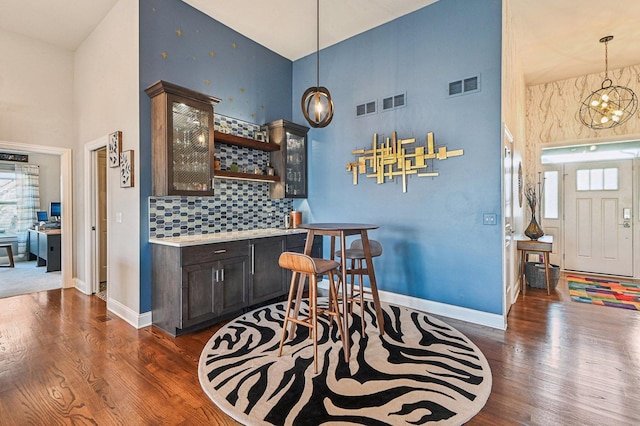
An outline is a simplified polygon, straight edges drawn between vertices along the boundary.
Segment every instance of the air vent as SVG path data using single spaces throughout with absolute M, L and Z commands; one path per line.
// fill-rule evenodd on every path
M 359 117 L 366 115 L 374 114 L 377 112 L 376 107 L 376 101 L 371 101 L 360 104 L 359 103 L 356 107 L 356 116 Z
M 406 93 L 401 93 L 395 95 L 383 98 L 381 102 L 382 104 L 382 111 L 386 111 L 403 107 L 406 105 Z
M 480 91 L 480 82 L 479 75 L 469 77 L 455 81 L 449 83 L 448 88 L 448 95 L 449 97 L 478 92 Z

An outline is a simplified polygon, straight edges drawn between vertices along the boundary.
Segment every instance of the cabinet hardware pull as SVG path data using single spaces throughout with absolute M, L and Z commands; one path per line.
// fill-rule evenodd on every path
M 219 270 L 216 269 L 215 272 L 215 283 L 218 283 L 219 281 Z
M 254 275 L 255 275 L 255 244 L 251 244 L 251 274 Z
M 218 249 L 220 250 L 216 250 L 215 249 L 214 254 L 216 254 L 224 253 L 228 250 L 224 249 Z
M 223 281 L 224 283 L 225 279 L 225 269 L 222 269 L 221 272 L 221 281 Z

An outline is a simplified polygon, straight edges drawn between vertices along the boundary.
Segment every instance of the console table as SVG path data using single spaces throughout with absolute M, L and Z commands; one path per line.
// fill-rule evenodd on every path
M 53 229 L 51 230 L 29 230 L 28 242 L 29 250 L 29 260 L 37 259 L 37 266 L 46 266 L 46 272 L 61 271 L 61 229 Z
M 525 270 L 528 253 L 539 253 L 543 258 L 545 269 L 545 274 L 547 291 L 547 295 L 550 295 L 549 259 L 549 256 L 552 250 L 553 238 L 546 235 L 537 240 L 531 240 L 517 239 L 517 249 L 520 253 L 520 269 L 519 273 L 521 278 L 522 292 L 524 297 L 526 294 L 526 287 L 527 285 L 525 275 Z

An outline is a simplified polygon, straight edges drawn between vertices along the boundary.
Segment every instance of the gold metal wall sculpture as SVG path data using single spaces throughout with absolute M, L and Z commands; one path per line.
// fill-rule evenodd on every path
M 359 156 L 356 161 L 347 164 L 346 170 L 352 172 L 354 185 L 358 185 L 358 174 L 366 174 L 366 177 L 375 177 L 378 184 L 382 184 L 393 179 L 398 176 L 402 177 L 403 192 L 407 192 L 407 176 L 414 174 L 421 177 L 426 176 L 434 177 L 440 174 L 436 172 L 428 172 L 428 168 L 433 169 L 433 159 L 444 160 L 451 157 L 460 156 L 464 154 L 462 149 L 447 151 L 446 147 L 439 147 L 436 152 L 433 132 L 428 132 L 426 140 L 426 146 L 406 146 L 416 142 L 416 138 L 402 139 L 397 139 L 397 134 L 394 130 L 391 138 L 386 137 L 386 142 L 378 143 L 378 134 L 374 132 L 372 149 L 368 150 L 363 149 L 353 150 L 352 154 Z

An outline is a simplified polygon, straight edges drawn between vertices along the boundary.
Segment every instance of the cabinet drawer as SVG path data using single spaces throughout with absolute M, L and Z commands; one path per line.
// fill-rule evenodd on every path
M 291 235 L 287 235 L 286 238 L 286 249 L 289 250 L 301 247 L 304 248 L 305 242 L 306 244 L 307 234 L 295 234 Z
M 219 244 L 210 244 L 199 246 L 186 247 L 182 248 L 182 259 L 181 257 L 182 266 L 186 266 L 208 262 L 215 261 L 232 257 L 247 256 L 249 251 L 248 241 L 244 240 L 243 241 L 223 243 Z
M 286 251 L 302 252 L 306 243 L 307 238 L 307 234 L 296 234 L 292 235 L 286 235 Z M 314 245 L 322 243 L 322 236 L 316 235 L 314 238 Z

